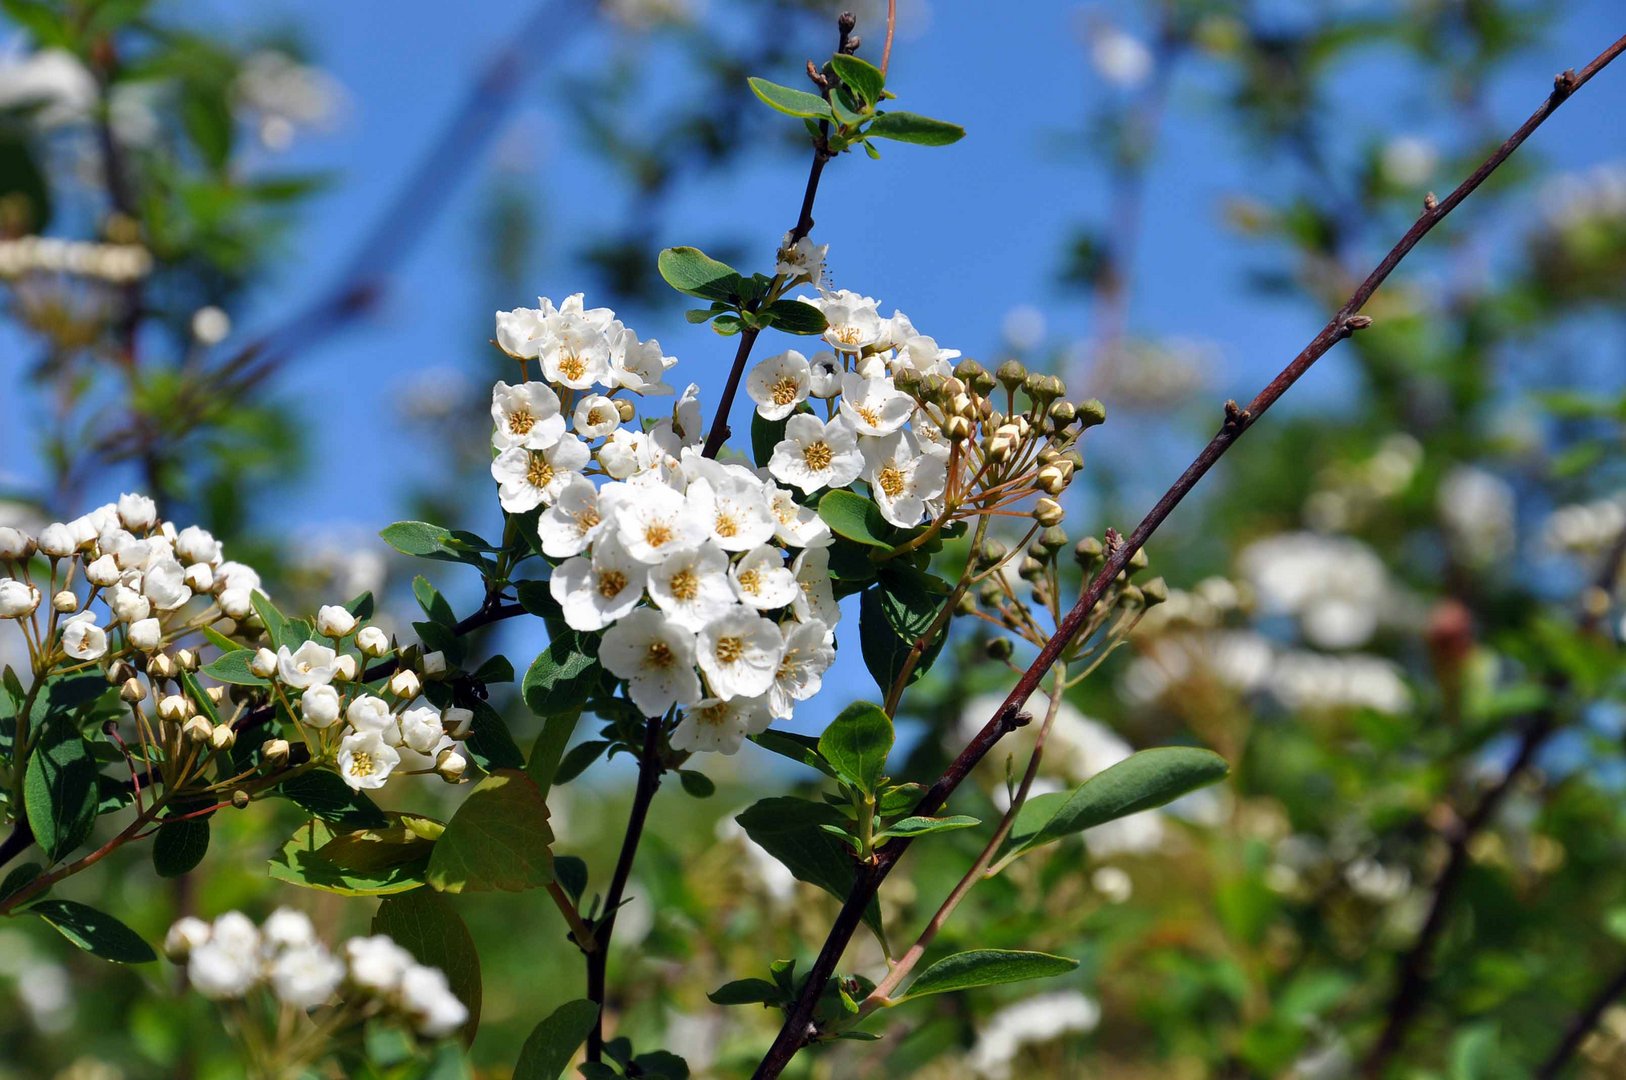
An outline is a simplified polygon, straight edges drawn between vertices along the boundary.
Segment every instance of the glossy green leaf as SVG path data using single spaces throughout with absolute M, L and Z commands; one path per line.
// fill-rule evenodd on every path
M 715 1004 L 725 1006 L 751 1004 L 781 1004 L 785 999 L 781 988 L 774 983 L 763 979 L 749 978 L 730 982 L 707 994 L 708 999 Z
M 836 534 L 857 542 L 878 548 L 891 549 L 894 545 L 890 538 L 894 530 L 881 515 L 878 507 L 869 499 L 845 489 L 832 489 L 824 494 L 818 505 L 818 514 Z
M 894 732 L 891 720 L 881 707 L 872 703 L 860 702 L 848 706 L 828 726 L 819 739 L 819 751 L 841 779 L 868 795 L 874 794 L 878 786 L 894 741 Z
M 252 673 L 248 667 L 255 654 L 255 650 L 240 648 L 223 653 L 214 660 L 200 669 L 201 673 L 219 682 L 239 685 L 256 686 L 267 686 L 268 682 Z
M 24 911 L 42 918 L 78 947 L 103 959 L 118 963 L 143 963 L 158 959 L 150 945 L 126 925 L 111 915 L 71 900 L 47 899 L 30 905 Z
M 351 788 L 336 773 L 323 769 L 313 769 L 283 781 L 276 789 L 276 793 L 288 799 L 312 815 L 325 821 L 353 829 L 384 827 L 388 822 L 386 816 L 368 796 Z
M 772 325 L 783 332 L 800 335 L 816 335 L 824 333 L 828 326 L 827 320 L 821 310 L 811 304 L 796 299 L 781 299 L 766 305 L 761 313 L 771 317 Z
M 944 146 L 958 141 L 966 135 L 964 129 L 957 125 L 907 112 L 887 112 L 876 117 L 865 129 L 865 136 L 883 138 L 925 146 Z
M 912 837 L 931 833 L 952 831 L 975 826 L 981 823 L 979 819 L 964 815 L 953 815 L 942 817 L 933 817 L 911 816 L 896 821 L 887 826 L 884 835 Z
M 830 64 L 840 79 L 866 103 L 872 106 L 882 100 L 885 78 L 881 71 L 873 65 L 856 56 L 838 53 L 832 57 Z
M 478 1028 L 483 996 L 480 961 L 475 943 L 465 923 L 447 898 L 429 889 L 420 889 L 382 899 L 370 928 L 374 934 L 385 934 L 410 952 L 419 963 L 439 969 L 446 975 L 451 991 L 468 1008 L 469 1018 L 460 1031 L 465 1044 L 472 1042 Z
M 855 879 L 857 864 L 847 846 L 820 826 L 830 825 L 843 830 L 848 822 L 833 806 L 782 795 L 760 800 L 740 814 L 736 819 L 750 838 L 786 866 L 798 879 L 818 887 L 844 900 Z M 879 936 L 881 924 L 878 905 L 872 901 L 864 916 L 866 924 Z
M 270 861 L 269 876 L 291 884 L 346 896 L 386 895 L 421 888 L 435 840 L 430 834 L 440 827 L 425 828 L 427 820 L 398 815 L 384 827 L 337 834 L 331 825 L 316 818 L 302 826 Z
M 657 268 L 661 276 L 671 287 L 684 294 L 715 301 L 731 301 L 739 296 L 742 286 L 740 274 L 733 268 L 706 255 L 690 245 L 663 249 L 657 257 Z
M 917 977 L 900 1000 L 908 1000 L 933 994 L 956 991 L 982 986 L 1009 983 L 1064 974 L 1078 967 L 1078 961 L 1059 956 L 1036 952 L 983 949 L 954 954 L 934 963 Z
M 519 891 L 544 886 L 552 880 L 552 836 L 547 805 L 536 782 L 523 771 L 503 769 L 480 782 L 459 807 L 436 844 L 428 866 L 428 882 L 443 892 L 486 891 Z
M 565 749 L 574 733 L 580 718 L 580 711 L 553 714 L 546 719 L 542 731 L 534 742 L 530 755 L 524 767 L 545 799 L 554 781 L 564 756 Z
M 815 769 L 833 778 L 836 773 L 819 753 L 818 740 L 811 736 L 769 728 L 771 729 L 748 737 L 764 749 Z
M 598 639 L 571 631 L 553 636 L 546 648 L 532 662 L 522 681 L 522 693 L 527 704 L 537 716 L 546 717 L 580 711 L 599 682 L 601 670 L 597 656 Z
M 512 737 L 507 721 L 489 704 L 476 698 L 467 701 L 465 706 L 474 713 L 468 736 L 462 743 L 462 749 L 483 771 L 490 772 L 503 768 L 517 769 L 525 767 L 525 757 Z
M 59 861 L 79 846 L 89 835 L 96 819 L 99 800 L 97 779 L 99 770 L 90 745 L 74 728 L 68 716 L 60 716 L 46 727 L 44 734 L 30 752 L 24 780 L 24 803 L 36 842 L 52 863 Z
M 758 98 L 771 107 L 789 115 L 808 119 L 825 120 L 831 119 L 832 113 L 829 105 L 821 96 L 781 85 L 752 76 L 748 81 L 751 89 Z
M 162 877 L 178 877 L 191 871 L 204 859 L 210 843 L 211 829 L 207 816 L 183 820 L 163 821 L 153 839 L 152 856 L 155 871 Z M 188 806 L 187 811 L 198 807 Z
M 534 1027 L 523 1045 L 513 1073 L 513 1080 L 557 1080 L 564 1075 L 573 1056 L 585 1041 L 599 1015 L 599 1006 L 590 1000 L 580 999 L 565 1003 Z

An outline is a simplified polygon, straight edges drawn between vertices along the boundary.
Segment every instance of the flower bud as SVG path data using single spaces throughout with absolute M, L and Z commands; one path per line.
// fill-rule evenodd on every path
M 387 690 L 390 694 L 399 698 L 408 699 L 416 698 L 421 691 L 421 683 L 416 673 L 407 669 L 396 671 L 387 684 Z
M 1058 526 L 1053 526 L 1043 530 L 1039 538 L 1038 542 L 1048 553 L 1053 554 L 1067 545 L 1069 539 L 1065 530 Z
M 434 678 L 444 675 L 447 669 L 446 659 L 443 652 L 433 651 L 424 654 L 421 659 L 421 670 L 426 677 Z
M 901 367 L 893 377 L 894 386 L 898 391 L 918 398 L 921 387 L 921 379 L 919 374 L 914 368 Z
M 85 569 L 85 577 L 94 585 L 100 587 L 108 587 L 117 583 L 121 573 L 116 560 L 112 555 L 103 555 L 88 564 Z
M 1056 396 L 1052 378 L 1046 375 L 1038 373 L 1031 373 L 1023 383 L 1023 389 L 1036 406 L 1041 413 Z
M 137 672 L 133 665 L 123 659 L 115 661 L 109 665 L 106 677 L 110 685 L 117 685 L 137 676 Z
M 976 551 L 976 556 L 979 566 L 986 568 L 994 565 L 1004 560 L 1010 552 L 1005 544 L 994 538 L 986 538 Z
M 1036 481 L 1036 486 L 1041 490 L 1052 496 L 1058 495 L 1067 488 L 1067 476 L 1063 469 L 1054 464 L 1045 466 L 1039 470 Z
M 183 963 L 187 960 L 192 950 L 207 943 L 211 936 L 211 928 L 208 923 L 194 916 L 184 916 L 173 924 L 166 936 L 163 945 L 164 954 L 175 963 Z
M 1095 537 L 1085 537 L 1074 546 L 1074 558 L 1081 567 L 1089 570 L 1103 559 L 1104 550 L 1100 540 Z
M 177 666 L 184 671 L 195 671 L 199 666 L 199 660 L 194 650 L 183 648 L 174 652 L 174 659 Z
M 11 579 L 0 580 L 0 618 L 18 619 L 31 615 L 39 606 L 41 595 L 36 587 L 27 583 Z
M 163 639 L 162 629 L 158 619 L 148 618 L 132 623 L 128 629 L 127 638 L 130 645 L 141 652 L 150 653 L 159 647 Z
M 36 544 L 32 537 L 18 529 L 8 526 L 0 527 L 0 561 L 23 561 L 31 557 L 36 549 Z
M 193 592 L 199 594 L 208 594 L 213 591 L 214 579 L 213 569 L 206 563 L 198 562 L 187 566 L 184 576 L 184 581 Z
M 957 415 L 949 417 L 943 428 L 945 436 L 952 442 L 963 442 L 971 437 L 973 430 L 972 423 L 966 417 Z
M 1041 526 L 1048 527 L 1058 526 L 1064 518 L 1065 512 L 1061 505 L 1052 498 L 1045 497 L 1038 500 L 1034 506 L 1033 517 Z
M 158 703 L 158 713 L 161 719 L 171 723 L 180 723 L 186 720 L 192 713 L 191 701 L 183 695 L 174 694 L 163 697 Z
M 1010 359 L 1001 364 L 995 373 L 995 377 L 1008 391 L 1013 392 L 1026 380 L 1028 373 L 1024 365 L 1014 359 Z
M 985 607 L 998 607 L 1004 598 L 1004 592 L 998 581 L 990 580 L 983 583 L 978 593 L 978 599 Z
M 137 704 L 144 700 L 147 695 L 146 687 L 139 679 L 132 677 L 123 681 L 119 693 L 121 700 L 129 704 Z
M 356 637 L 357 645 L 365 655 L 375 658 L 382 656 L 389 651 L 389 640 L 386 634 L 379 628 L 375 626 L 365 626 L 358 631 Z
M 116 505 L 118 517 L 125 528 L 133 532 L 143 532 L 148 530 L 159 520 L 155 501 L 149 497 L 137 494 L 125 493 L 120 496 Z
M 319 609 L 316 619 L 316 627 L 319 633 L 334 639 L 346 637 L 356 629 L 357 621 L 354 615 L 342 606 L 326 605 Z
M 168 654 L 158 653 L 149 659 L 147 665 L 147 672 L 150 676 L 161 679 L 171 679 L 176 675 L 178 668 L 174 661 Z
M 209 743 L 216 750 L 225 750 L 233 746 L 236 740 L 236 733 L 230 724 L 222 723 L 214 726 L 209 735 Z
M 348 655 L 341 655 L 336 658 L 334 666 L 334 681 L 347 682 L 354 681 L 357 675 L 358 667 L 355 657 Z
M 208 718 L 201 715 L 194 715 L 187 719 L 182 726 L 182 732 L 185 737 L 192 742 L 200 744 L 209 741 L 213 727 Z
M 1003 661 L 1008 659 L 1013 655 L 1014 647 L 1010 639 L 1003 637 L 996 637 L 988 640 L 985 646 L 986 653 L 989 658 L 998 661 Z
M 1022 560 L 1019 567 L 1019 576 L 1025 580 L 1032 581 L 1042 577 L 1045 572 L 1045 564 L 1039 560 L 1026 555 Z
M 241 789 L 233 790 L 230 801 L 233 807 L 240 810 L 245 809 L 251 804 L 251 798 L 248 792 Z
M 47 525 L 40 533 L 38 541 L 38 548 L 44 554 L 53 559 L 64 557 L 72 554 L 78 546 L 67 524 L 58 522 Z
M 1047 415 L 1058 431 L 1064 429 L 1073 423 L 1078 415 L 1078 410 L 1072 403 L 1065 400 L 1057 400 L 1052 403 L 1047 411 Z
M 1149 567 L 1149 558 L 1144 547 L 1136 549 L 1126 563 L 1126 571 L 1130 576 Z
M 953 369 L 954 376 L 967 384 L 972 384 L 980 376 L 987 373 L 979 362 L 972 358 L 967 357 L 962 359 Z
M 279 738 L 274 738 L 263 743 L 260 752 L 262 761 L 273 767 L 278 767 L 286 762 L 290 753 L 290 745 L 286 740 Z
M 258 649 L 248 663 L 250 673 L 262 679 L 271 677 L 277 670 L 277 655 L 269 649 L 263 647 Z
M 1148 607 L 1163 603 L 1168 599 L 1168 589 L 1165 579 L 1159 577 L 1142 584 L 1141 589 Z
M 620 400 L 616 402 L 617 413 L 622 423 L 628 423 L 632 421 L 636 413 L 635 407 L 631 401 L 625 400 Z
M 1013 440 L 1007 432 L 1008 428 L 1002 427 L 992 436 L 988 439 L 985 449 L 986 454 L 989 460 L 996 463 L 1002 462 L 1008 458 L 1013 448 Z
M 1144 607 L 1146 599 L 1142 590 L 1134 585 L 1125 585 L 1118 596 L 1120 604 L 1130 607 Z
M 151 611 L 151 602 L 138 591 L 123 585 L 114 585 L 109 591 L 105 599 L 111 611 L 118 621 L 128 624 L 147 618 Z
M 474 713 L 470 709 L 458 707 L 447 707 L 442 714 L 442 724 L 448 735 L 455 739 L 463 739 L 468 735 L 472 727 Z
M 1079 417 L 1084 428 L 1088 428 L 1102 424 L 1106 419 L 1105 405 L 1097 399 L 1092 398 L 1078 404 L 1077 408 Z
M 64 589 L 56 593 L 52 598 L 52 608 L 60 613 L 71 614 L 79 608 L 79 598 L 73 591 Z
M 205 694 L 214 705 L 218 706 L 227 698 L 227 690 L 225 686 L 216 685 L 205 688 Z
M 441 751 L 437 756 L 435 770 L 443 779 L 450 783 L 458 783 L 467 767 L 467 762 L 463 755 L 454 748 L 449 747 Z
M 966 616 L 975 614 L 977 607 L 976 599 L 968 593 L 961 595 L 959 600 L 956 603 L 956 614 L 962 616 Z
M 970 397 L 964 393 L 960 393 L 953 396 L 948 402 L 947 411 L 952 415 L 968 416 L 972 415 L 973 406 Z

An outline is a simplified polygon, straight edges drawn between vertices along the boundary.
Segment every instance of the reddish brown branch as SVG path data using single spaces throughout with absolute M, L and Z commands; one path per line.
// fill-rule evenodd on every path
M 933 816 L 988 751 L 1006 732 L 1020 707 L 1085 624 L 1090 613 L 1133 556 L 1226 451 L 1329 349 L 1371 321 L 1358 313 L 1394 269 L 1436 225 L 1485 181 L 1557 108 L 1626 47 L 1623 36 L 1578 73 L 1568 71 L 1556 78 L 1553 90 L 1539 108 L 1461 184 L 1444 199 L 1430 205 L 1309 344 L 1241 411 L 1233 414 L 1123 543 L 1114 547 L 1105 564 L 993 716 L 929 790 L 913 813 Z M 797 1052 L 818 1034 L 812 1023 L 814 1006 L 857 927 L 861 915 L 909 844 L 909 838 L 897 837 L 878 849 L 876 864 L 861 871 L 831 931 L 787 1015 L 785 1023 L 754 1074 L 755 1080 L 777 1078 Z

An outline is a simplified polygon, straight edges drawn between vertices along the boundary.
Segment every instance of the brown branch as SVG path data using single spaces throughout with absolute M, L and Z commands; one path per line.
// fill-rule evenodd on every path
M 1353 332 L 1370 324 L 1370 319 L 1357 313 L 1412 249 L 1446 216 L 1484 182 L 1564 101 L 1626 48 L 1623 36 L 1579 72 L 1565 72 L 1556 78 L 1553 89 L 1541 106 L 1446 199 L 1426 204 L 1422 214 L 1314 338 L 1243 410 L 1230 413 L 1219 431 L 1128 537 L 1113 549 L 1103 567 L 990 720 L 930 788 L 913 813 L 933 816 L 993 745 L 1009 731 L 1018 710 L 1075 637 L 1107 589 L 1161 524 L 1220 458 L 1320 357 Z M 911 841 L 898 836 L 877 850 L 875 863 L 861 869 L 834 926 L 787 1014 L 785 1023 L 754 1074 L 754 1080 L 767 1080 L 780 1074 L 799 1049 L 819 1035 L 812 1022 L 814 1006 L 857 927 L 861 915 Z
M 884 76 L 888 73 L 896 26 L 896 0 L 887 0 L 886 30 L 884 40 L 880 70 Z
M 1567 1028 L 1554 1049 L 1532 1075 L 1538 1080 L 1556 1080 L 1612 1003 L 1626 991 L 1626 968 L 1623 968 L 1598 990 Z

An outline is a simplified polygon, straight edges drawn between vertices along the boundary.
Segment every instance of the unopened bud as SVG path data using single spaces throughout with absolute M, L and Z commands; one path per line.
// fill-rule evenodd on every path
M 1019 576 L 1026 580 L 1031 581 L 1043 576 L 1045 572 L 1045 564 L 1032 556 L 1025 556 L 1020 563 Z
M 985 646 L 986 654 L 991 660 L 1002 661 L 1008 659 L 1013 655 L 1014 647 L 1010 639 L 1003 637 L 996 637 L 988 640 Z
M 247 791 L 241 789 L 233 790 L 230 801 L 233 807 L 240 810 L 245 809 L 251 804 L 251 798 Z
M 1003 589 L 997 581 L 989 580 L 982 585 L 978 593 L 978 599 L 985 607 L 998 607 L 1004 596 Z
M 161 719 L 173 723 L 179 723 L 185 721 L 192 713 L 191 701 L 183 695 L 174 694 L 163 697 L 158 703 L 158 713 Z
M 212 747 L 217 750 L 229 749 L 235 743 L 236 734 L 231 725 L 223 723 L 214 726 L 209 735 L 209 741 Z
M 1065 530 L 1058 526 L 1053 526 L 1043 530 L 1037 542 L 1049 553 L 1054 553 L 1067 545 L 1069 539 Z
M 1041 412 L 1048 407 L 1049 402 L 1055 397 L 1050 377 L 1039 373 L 1032 373 L 1023 381 L 1023 389 Z
M 248 664 L 249 671 L 254 675 L 260 678 L 269 678 L 278 670 L 277 655 L 267 648 L 259 648 Z
M 147 695 L 146 687 L 139 679 L 131 677 L 125 680 L 121 685 L 119 695 L 124 702 L 131 704 L 135 704 L 144 700 Z
M 952 442 L 963 442 L 971 437 L 973 430 L 972 422 L 965 417 L 956 415 L 949 417 L 943 428 L 945 436 Z
M 214 581 L 213 569 L 206 563 L 194 563 L 187 567 L 184 576 L 185 582 L 194 593 L 207 594 L 212 592 Z
M 976 555 L 979 564 L 983 567 L 993 566 L 1006 558 L 1009 553 L 1008 547 L 997 539 L 987 538 L 978 547 Z
M 1149 567 L 1149 558 L 1144 547 L 1136 549 L 1127 561 L 1126 566 L 1127 573 L 1132 575 Z
M 173 659 L 167 653 L 160 653 L 153 656 L 148 660 L 147 671 L 150 676 L 162 679 L 170 679 L 174 677 L 178 669 Z
M 174 656 L 175 662 L 179 668 L 185 671 L 195 671 L 199 666 L 199 660 L 194 650 L 183 648 L 175 651 Z
M 52 598 L 52 607 L 59 613 L 71 613 L 77 610 L 79 606 L 79 598 L 72 590 L 63 590 L 56 593 Z
M 616 407 L 619 419 L 624 423 L 631 422 L 636 413 L 633 403 L 627 400 L 620 400 L 616 402 Z
M 107 682 L 111 685 L 118 685 L 136 676 L 137 672 L 134 666 L 125 660 L 119 659 L 110 664 L 106 673 Z
M 1131 607 L 1145 606 L 1145 595 L 1139 587 L 1134 585 L 1125 585 L 1119 594 L 1120 604 Z
M 893 377 L 894 388 L 913 397 L 918 397 L 921 386 L 920 374 L 912 368 L 901 367 Z
M 384 631 L 375 626 L 367 626 L 358 631 L 356 639 L 358 646 L 364 654 L 376 658 L 381 656 L 389 651 L 389 640 Z
M 973 411 L 972 401 L 966 393 L 960 393 L 953 396 L 948 403 L 947 410 L 951 415 L 971 416 Z
M 1158 577 L 1143 584 L 1141 588 L 1145 601 L 1148 607 L 1163 603 L 1168 599 L 1168 589 L 1165 579 Z
M 336 658 L 334 668 L 334 681 L 345 682 L 354 681 L 357 675 L 358 665 L 355 657 L 348 655 L 342 655 Z
M 1051 498 L 1045 497 L 1038 500 L 1034 506 L 1033 517 L 1042 526 L 1047 527 L 1058 526 L 1064 520 L 1065 512 L 1060 503 Z
M 260 749 L 261 757 L 264 762 L 274 767 L 280 766 L 286 762 L 290 753 L 291 746 L 285 739 L 275 738 L 265 742 Z
M 1078 415 L 1078 410 L 1072 403 L 1065 400 L 1056 400 L 1049 407 L 1047 414 L 1058 430 L 1065 428 L 1075 421 Z
M 443 728 L 453 739 L 464 739 L 471 732 L 474 715 L 473 711 L 467 708 L 453 706 L 443 710 L 441 719 Z
M 118 582 L 121 572 L 114 557 L 110 555 L 104 555 L 88 563 L 85 569 L 85 576 L 92 584 L 101 587 L 108 587 Z
M 216 685 L 208 687 L 205 692 L 211 703 L 217 706 L 221 704 L 227 698 L 227 692 L 225 687 Z
M 1013 392 L 1026 380 L 1028 373 L 1024 365 L 1014 359 L 1010 359 L 1001 364 L 995 373 L 996 378 L 1009 391 Z
M 429 678 L 436 678 L 445 674 L 447 670 L 447 663 L 444 653 L 439 651 L 424 653 L 421 659 L 421 668 L 423 675 Z
M 327 637 L 336 639 L 346 637 L 356 629 L 357 619 L 348 609 L 337 605 L 323 605 L 318 611 L 315 624 L 318 632 Z
M 403 669 L 395 673 L 390 679 L 387 685 L 388 692 L 394 696 L 405 699 L 416 698 L 421 691 L 421 683 L 415 672 Z
M 961 359 L 953 370 L 954 375 L 964 383 L 970 385 L 980 376 L 986 374 L 985 370 L 979 362 L 972 358 L 968 357 Z
M 959 599 L 956 603 L 956 615 L 965 616 L 974 614 L 977 608 L 977 603 L 975 598 L 968 593 L 961 595 Z
M 1053 496 L 1058 495 L 1067 488 L 1067 477 L 1065 472 L 1059 467 L 1053 464 L 1042 467 L 1037 476 L 1036 485 L 1039 489 Z
M 1089 569 L 1101 561 L 1103 557 L 1104 550 L 1100 540 L 1095 537 L 1085 537 L 1074 546 L 1074 557 L 1080 566 Z
M 206 716 L 196 715 L 186 720 L 182 728 L 183 735 L 189 740 L 195 743 L 203 743 L 209 741 L 213 726 Z
M 454 748 L 448 747 L 439 753 L 436 760 L 435 771 L 445 780 L 450 783 L 455 783 L 460 780 L 467 766 L 467 762 L 463 755 Z
M 1006 429 L 1002 428 L 987 440 L 985 451 L 989 460 L 996 463 L 1002 462 L 1008 458 L 1013 448 L 1013 439 L 1006 433 Z
M 1078 404 L 1077 409 L 1083 427 L 1088 428 L 1102 424 L 1106 419 L 1106 410 L 1104 404 L 1097 399 L 1092 398 Z

